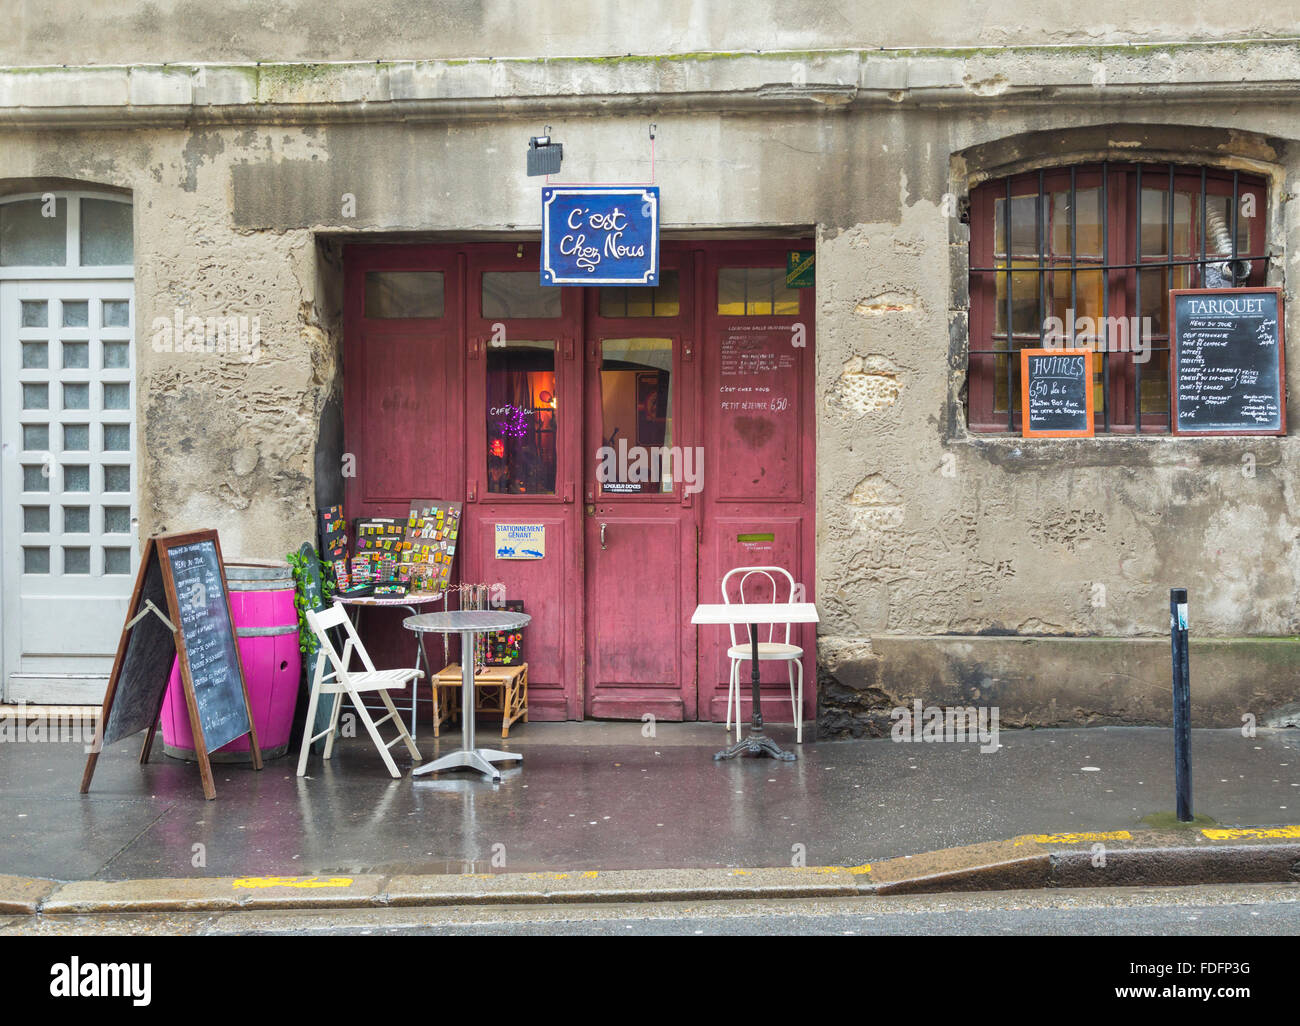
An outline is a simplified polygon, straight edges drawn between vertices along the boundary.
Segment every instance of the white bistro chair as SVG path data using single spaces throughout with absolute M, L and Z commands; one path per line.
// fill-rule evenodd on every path
M 376 670 L 343 606 L 335 605 L 324 611 L 306 610 L 306 619 L 318 640 L 323 657 L 317 660 L 297 771 L 298 777 L 305 774 L 310 744 L 319 738 L 328 736 L 323 756 L 325 760 L 331 759 L 344 693 L 350 697 L 356 713 L 368 731 L 391 775 L 396 779 L 402 776 L 388 750 L 400 742 L 404 743 L 414 760 L 422 762 L 422 757 L 400 717 L 388 693 L 388 688 L 400 688 L 425 676 L 419 669 Z M 312 736 L 318 702 L 322 695 L 333 695 L 333 707 L 327 729 Z M 379 720 L 372 720 L 361 698 L 361 692 L 377 692 L 389 712 Z M 337 652 L 327 632 L 333 627 L 343 627 L 346 637 L 342 653 Z M 399 735 L 390 742 L 384 742 L 377 728 L 390 720 L 394 721 Z M 353 652 L 360 657 L 365 670 L 349 670 Z
M 759 642 L 758 651 L 759 662 L 786 660 L 790 684 L 791 699 L 798 743 L 802 744 L 803 649 L 790 643 L 790 623 L 784 624 L 784 641 L 776 641 L 777 624 L 768 624 L 768 640 Z M 776 574 L 783 578 L 787 586 L 785 601 L 794 602 L 795 583 L 791 574 L 783 568 L 774 566 L 752 566 L 731 569 L 722 579 L 722 595 L 725 604 L 732 604 L 732 599 L 728 587 L 729 580 L 736 575 L 741 575 L 737 591 L 738 603 L 746 605 L 746 585 L 750 577 L 757 575 L 766 579 L 771 589 L 771 604 L 781 601 Z M 729 625 L 731 645 L 727 654 L 731 662 L 728 698 L 727 729 L 730 730 L 734 702 L 737 741 L 741 736 L 740 695 L 740 665 L 752 659 L 752 640 L 749 635 L 750 626 L 746 625 L 744 642 L 738 643 L 736 625 Z M 758 626 L 763 622 L 761 614 L 756 611 L 753 623 Z

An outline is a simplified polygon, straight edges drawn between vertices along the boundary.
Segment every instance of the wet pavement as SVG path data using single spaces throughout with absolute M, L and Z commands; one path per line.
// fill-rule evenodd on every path
M 793 764 L 750 758 L 715 764 L 728 735 L 718 724 L 659 724 L 652 739 L 638 723 L 518 724 L 508 742 L 481 731 L 479 743 L 524 753 L 523 767 L 507 768 L 497 786 L 464 772 L 392 781 L 367 739 L 340 740 L 330 765 L 313 756 L 306 778 L 295 777 L 295 757 L 269 760 L 261 773 L 234 764 L 215 766 L 217 801 L 204 802 L 196 766 L 155 753 L 149 765 L 138 765 L 139 737 L 110 747 L 100 756 L 90 794 L 77 794 L 86 754 L 79 742 L 0 743 L 0 873 L 70 880 L 169 877 L 679 868 L 845 865 L 1032 833 L 1140 828 L 1142 818 L 1173 807 L 1172 732 L 1156 728 L 1002 731 L 1000 750 L 983 754 L 977 744 L 895 743 L 891 739 L 806 743 Z M 1300 822 L 1300 731 L 1262 731 L 1252 739 L 1233 729 L 1193 732 L 1195 811 L 1226 825 L 1266 826 Z M 459 736 L 416 739 L 426 760 L 458 747 Z M 789 727 L 774 726 L 772 735 L 792 749 Z

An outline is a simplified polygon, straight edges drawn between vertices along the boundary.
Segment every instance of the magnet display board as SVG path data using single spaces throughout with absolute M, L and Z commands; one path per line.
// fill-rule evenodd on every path
M 1170 291 L 1171 356 L 1170 363 L 1171 431 L 1180 435 L 1285 435 L 1284 302 L 1279 288 L 1208 289 Z

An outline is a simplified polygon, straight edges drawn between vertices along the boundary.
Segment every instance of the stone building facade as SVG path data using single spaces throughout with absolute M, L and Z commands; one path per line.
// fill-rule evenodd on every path
M 964 5 L 943 16 L 893 4 L 554 4 L 264 3 L 237 14 L 178 3 L 27 6 L 0 49 L 0 200 L 83 193 L 130 202 L 134 302 L 132 544 L 158 531 L 215 525 L 227 552 L 276 559 L 314 535 L 316 505 L 344 497 L 344 254 L 354 243 L 536 241 L 539 181 L 523 175 L 525 145 L 545 128 L 565 145 L 565 180 L 634 183 L 649 174 L 649 124 L 665 240 L 811 237 L 816 239 L 815 486 L 816 711 L 823 737 L 888 730 L 890 708 L 912 702 L 998 705 L 1003 726 L 1164 722 L 1168 715 L 1168 588 L 1185 585 L 1192 593 L 1195 723 L 1232 727 L 1249 713 L 1263 723 L 1297 700 L 1300 558 L 1295 515 L 1300 459 L 1293 437 L 1182 438 L 1159 429 L 1053 441 L 971 428 L 971 248 L 973 198 L 981 186 L 1051 170 L 1145 166 L 1149 183 L 1190 168 L 1258 189 L 1253 273 L 1293 303 L 1290 269 L 1300 257 L 1300 223 L 1291 191 L 1300 168 L 1300 51 L 1295 4 L 1204 11 L 1166 3 Z M 84 653 L 87 685 L 41 683 L 59 669 L 53 657 L 24 670 L 21 548 L 42 546 L 14 512 L 5 519 L 5 665 L 9 700 L 89 700 L 102 653 Z M 226 320 L 226 351 L 190 351 L 180 342 L 191 318 Z M 5 509 L 30 505 L 16 449 L 6 447 Z

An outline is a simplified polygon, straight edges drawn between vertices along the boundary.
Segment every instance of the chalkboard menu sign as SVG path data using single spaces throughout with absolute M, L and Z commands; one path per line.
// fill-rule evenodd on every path
M 1091 437 L 1094 433 L 1094 394 L 1092 384 L 1093 353 L 1089 350 L 1059 349 L 1021 349 L 1022 431 L 1023 437 Z
M 108 686 L 97 733 L 83 777 L 80 793 L 87 793 L 101 748 L 146 729 L 147 733 L 139 761 L 147 763 L 174 659 L 178 661 L 205 797 L 216 797 L 208 753 L 248 733 L 254 769 L 262 769 L 261 757 L 246 691 L 216 530 L 152 536 L 146 544 Z
M 1206 289 L 1170 291 L 1171 354 L 1170 363 L 1171 425 L 1174 435 L 1285 435 L 1284 309 L 1280 288 Z
M 212 752 L 251 731 L 251 722 L 246 705 L 237 642 L 228 604 L 222 566 L 217 553 L 215 539 L 205 539 L 166 550 L 175 592 L 179 601 L 180 646 L 187 662 L 207 751 Z

